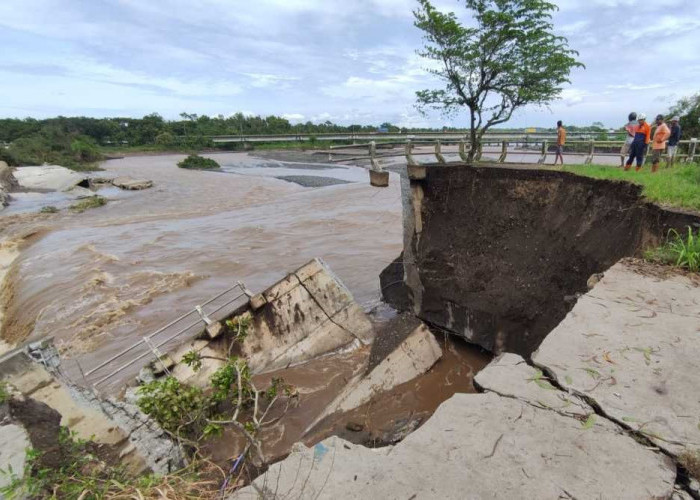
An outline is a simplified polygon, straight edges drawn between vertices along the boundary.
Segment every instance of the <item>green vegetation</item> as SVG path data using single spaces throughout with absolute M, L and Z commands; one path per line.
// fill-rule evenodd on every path
M 447 114 L 454 114 L 466 108 L 469 112 L 470 124 L 470 161 L 479 148 L 484 133 L 493 126 L 507 122 L 515 111 L 528 105 L 546 105 L 560 95 L 572 69 L 584 66 L 574 58 L 579 54 L 568 47 L 567 39 L 554 33 L 551 14 L 557 10 L 556 4 L 543 0 L 466 0 L 465 4 L 470 23 L 464 26 L 453 12 L 444 13 L 434 7 L 429 0 L 419 0 L 420 6 L 414 13 L 416 26 L 423 31 L 426 44 L 420 55 L 435 62 L 439 68 L 429 71 L 444 83 L 444 88 L 437 90 L 424 90 L 417 92 L 418 105 L 422 108 L 438 109 Z
M 56 213 L 59 211 L 57 207 L 53 206 L 45 206 L 41 208 L 40 213 Z
M 0 404 L 4 403 L 9 397 L 9 393 L 7 389 L 7 385 L 5 381 L 0 380 Z
M 679 115 L 683 138 L 698 137 L 700 133 L 700 92 L 693 95 L 681 98 L 669 111 L 667 115 L 667 120 L 675 115 Z
M 195 154 L 192 154 L 183 160 L 178 163 L 178 167 L 186 169 L 191 169 L 208 170 L 219 169 L 220 165 L 216 161 L 212 159 L 203 157 Z
M 69 208 L 79 213 L 81 213 L 89 209 L 99 207 L 104 205 L 108 202 L 103 196 L 95 195 L 80 201 L 70 206 Z
M 105 449 L 89 441 L 78 439 L 62 426 L 59 435 L 59 450 L 52 450 L 52 454 L 60 454 L 60 464 L 49 462 L 43 453 L 34 449 L 28 450 L 22 479 L 15 471 L 0 469 L 0 473 L 8 474 L 12 481 L 0 491 L 7 499 L 36 498 L 70 499 L 161 498 L 181 499 L 190 498 L 213 498 L 220 493 L 219 485 L 223 479 L 221 469 L 203 460 L 195 459 L 186 468 L 164 476 L 150 474 L 139 477 L 132 476 L 123 465 L 119 465 L 116 457 L 106 456 Z
M 282 401 L 286 401 L 287 407 L 297 399 L 294 388 L 275 378 L 266 390 L 258 390 L 253 382 L 248 365 L 244 359 L 231 355 L 232 350 L 243 342 L 248 333 L 250 322 L 249 317 L 237 317 L 227 321 L 226 326 L 231 340 L 227 358 L 210 358 L 224 363 L 209 377 L 209 388 L 205 390 L 183 384 L 173 377 L 156 380 L 139 388 L 138 405 L 142 411 L 156 420 L 164 430 L 190 449 L 197 451 L 199 442 L 220 434 L 225 427 L 231 428 L 246 440 L 245 456 L 252 450 L 254 460 L 259 466 L 264 460 L 259 435 L 263 428 L 272 422 L 268 417 L 269 412 Z M 198 352 L 193 350 L 185 354 L 182 360 L 196 372 L 202 368 L 204 357 Z
M 700 232 L 693 232 L 689 226 L 686 234 L 682 235 L 674 230 L 670 231 L 666 242 L 661 246 L 657 248 L 648 250 L 645 254 L 645 258 L 652 261 L 673 265 L 687 269 L 692 272 L 700 272 Z
M 633 170 L 627 171 L 610 166 L 590 165 L 565 165 L 562 170 L 571 172 L 581 175 L 599 179 L 622 180 L 642 185 L 642 193 L 647 199 L 656 203 L 700 211 L 700 166 L 696 164 L 679 164 L 669 169 L 662 168 L 656 173 L 651 173 L 648 166 L 639 172 Z

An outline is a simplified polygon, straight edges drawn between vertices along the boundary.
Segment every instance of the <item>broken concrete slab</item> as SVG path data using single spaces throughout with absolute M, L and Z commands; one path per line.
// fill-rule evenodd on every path
M 85 175 L 63 167 L 55 165 L 38 166 L 17 167 L 13 173 L 20 187 L 28 190 L 51 191 L 66 191 L 86 181 L 87 177 Z
M 674 490 L 675 466 L 668 457 L 645 448 L 609 421 L 600 419 L 586 429 L 579 420 L 533 406 L 518 400 L 488 393 L 476 395 L 457 394 L 443 404 L 425 424 L 394 447 L 370 449 L 332 437 L 310 448 L 298 447 L 287 459 L 274 465 L 251 485 L 232 495 L 234 499 L 273 498 L 276 491 L 289 498 L 313 499 L 318 498 L 446 498 L 613 498 L 618 499 L 669 498 Z
M 6 425 L 0 425 L 0 466 L 5 472 L 0 472 L 0 490 L 10 484 L 13 479 L 12 474 L 20 480 L 23 476 L 27 449 L 31 448 L 31 443 L 28 434 L 22 426 L 14 424 L 8 424 Z M 0 499 L 2 495 L 0 492 Z
M 516 398 L 542 408 L 549 409 L 568 415 L 583 417 L 595 412 L 592 407 L 579 397 L 562 391 L 553 386 L 544 375 L 542 371 L 531 366 L 519 355 L 511 353 L 504 353 L 496 358 L 485 368 L 476 375 L 474 382 L 477 387 L 487 391 L 494 392 L 502 396 Z
M 205 340 L 195 340 L 180 347 L 172 356 L 176 363 L 172 370 L 172 375 L 180 381 L 189 385 L 205 388 L 210 387 L 210 378 L 219 368 L 223 367 L 226 363 L 222 356 L 221 352 L 211 346 L 209 342 Z M 201 367 L 196 372 L 193 368 L 182 362 L 185 355 L 191 351 L 197 352 L 201 357 Z
M 253 373 L 262 373 L 302 363 L 319 356 L 353 344 L 366 345 L 371 342 L 373 331 L 368 317 L 355 301 L 347 289 L 322 260 L 316 259 L 303 266 L 263 292 L 265 302 L 253 313 L 250 330 L 241 347 L 242 354 L 247 358 Z
M 639 261 L 625 260 L 610 268 L 592 290 L 578 300 L 572 311 L 547 337 L 532 357 L 534 363 L 553 376 L 561 386 L 592 401 L 606 415 L 619 423 L 643 434 L 668 453 L 677 455 L 685 450 L 700 448 L 700 402 L 697 377 L 700 367 L 700 280 Z
M 347 412 L 368 402 L 375 396 L 411 380 L 429 370 L 442 356 L 442 351 L 434 336 L 422 322 L 400 345 L 367 374 L 361 372 L 353 378 L 336 398 L 312 424 L 308 426 L 307 431 L 312 428 L 325 417 L 337 412 Z
M 139 179 L 126 176 L 122 176 L 120 177 L 114 178 L 111 182 L 113 185 L 121 189 L 128 190 L 141 190 L 149 188 L 153 186 L 153 181 L 145 179 Z

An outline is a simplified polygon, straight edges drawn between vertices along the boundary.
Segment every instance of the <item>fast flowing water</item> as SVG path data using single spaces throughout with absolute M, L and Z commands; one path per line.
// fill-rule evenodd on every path
M 17 242 L 21 251 L 9 269 L 3 292 L 3 339 L 12 342 L 54 336 L 65 357 L 77 360 L 85 371 L 206 299 L 242 280 L 253 291 L 261 290 L 314 257 L 324 258 L 349 288 L 359 303 L 368 306 L 379 299 L 378 273 L 400 253 L 402 242 L 399 177 L 393 175 L 389 189 L 371 188 L 366 169 L 261 160 L 243 153 L 212 155 L 222 166 L 223 172 L 189 171 L 175 167 L 182 155 L 132 157 L 104 162 L 102 176 L 111 177 L 126 175 L 154 180 L 153 188 L 137 192 L 107 191 L 108 205 L 77 214 L 65 209 L 51 216 L 21 213 L 57 202 L 57 195 L 19 197 L 0 217 L 0 235 L 8 249 Z

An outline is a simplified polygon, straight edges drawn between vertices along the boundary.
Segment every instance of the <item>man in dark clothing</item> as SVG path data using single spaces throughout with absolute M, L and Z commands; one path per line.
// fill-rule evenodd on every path
M 630 169 L 633 162 L 635 159 L 637 164 L 636 171 L 641 170 L 646 153 L 648 144 L 651 142 L 651 127 L 646 121 L 646 115 L 642 113 L 638 115 L 638 126 L 636 127 L 633 141 L 630 147 L 630 155 L 625 165 L 624 170 L 626 171 Z
M 681 138 L 681 128 L 679 124 L 679 116 L 674 116 L 671 120 L 670 135 L 667 144 L 667 168 L 673 166 L 677 152 L 678 144 Z

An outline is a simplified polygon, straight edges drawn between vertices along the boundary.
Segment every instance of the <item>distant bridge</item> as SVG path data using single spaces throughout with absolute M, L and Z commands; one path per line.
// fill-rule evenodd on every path
M 468 131 L 455 132 L 425 132 L 403 133 L 364 132 L 346 133 L 294 134 L 244 135 L 206 136 L 215 143 L 250 143 L 273 142 L 306 142 L 314 140 L 325 141 L 394 141 L 405 142 L 409 140 L 414 141 L 448 141 L 458 142 L 468 137 Z M 532 140 L 556 140 L 556 133 L 533 133 L 529 134 L 523 133 L 517 134 L 502 132 L 485 133 L 484 140 L 499 140 L 508 139 L 512 141 L 524 142 Z M 589 132 L 587 133 L 570 133 L 569 138 L 590 139 L 595 133 Z

